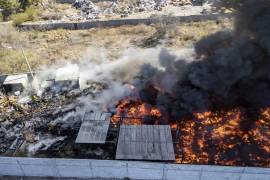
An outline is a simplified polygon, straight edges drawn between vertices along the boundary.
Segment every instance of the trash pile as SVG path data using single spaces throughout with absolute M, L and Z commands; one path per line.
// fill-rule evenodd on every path
M 56 76 L 51 79 L 48 75 L 45 80 L 40 81 L 39 87 L 43 87 L 41 92 L 35 90 L 36 81 L 36 77 L 28 79 L 28 84 L 22 84 L 23 80 L 17 77 L 25 77 L 25 75 L 13 75 L 0 77 L 0 156 L 24 156 L 47 157 L 78 157 L 82 156 L 90 158 L 109 158 L 110 152 L 104 152 L 104 148 L 89 145 L 75 144 L 75 139 L 77 135 L 85 109 L 84 104 L 82 104 L 78 98 L 83 98 L 87 96 L 94 96 L 99 90 L 103 88 L 101 84 L 90 83 L 85 87 L 79 87 L 79 78 L 75 79 L 73 77 L 75 73 L 68 72 L 69 76 L 62 73 L 66 71 L 60 68 L 55 74 Z M 42 79 L 42 72 L 37 78 Z M 20 90 L 16 87 L 22 87 Z M 29 89 L 34 91 L 32 93 Z
M 160 11 L 166 6 L 170 5 L 174 6 L 178 6 L 191 5 L 196 3 L 200 0 L 133 0 L 131 1 L 123 0 L 100 2 L 101 1 L 95 2 L 90 1 L 92 0 L 76 0 L 73 6 L 81 11 L 81 14 L 84 19 L 100 19 L 98 18 L 114 15 L 120 15 L 123 17 L 125 17 L 134 13 L 146 11 L 147 12 L 156 10 Z

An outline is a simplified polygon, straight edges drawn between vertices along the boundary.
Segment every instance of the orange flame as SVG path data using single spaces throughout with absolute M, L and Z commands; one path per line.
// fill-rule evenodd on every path
M 249 111 L 243 108 L 235 108 L 227 110 L 217 111 L 193 112 L 193 118 L 176 120 L 171 119 L 167 119 L 172 131 L 175 151 L 176 163 L 203 164 L 236 165 L 244 165 L 270 167 L 270 108 L 262 108 L 257 119 L 250 120 L 248 115 Z M 120 117 L 124 117 L 121 123 L 126 124 L 135 125 L 144 124 L 143 117 L 148 116 L 153 117 L 157 119 L 165 117 L 157 107 L 144 103 L 139 100 L 124 99 L 119 102 L 116 113 L 112 118 L 113 123 L 119 123 Z M 252 125 L 247 129 L 242 127 L 246 121 Z

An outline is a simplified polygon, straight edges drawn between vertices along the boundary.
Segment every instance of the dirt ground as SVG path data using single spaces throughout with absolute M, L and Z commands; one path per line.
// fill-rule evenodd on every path
M 160 24 L 147 26 L 148 25 L 126 26 L 107 28 L 96 28 L 88 30 L 76 30 L 76 31 L 60 29 L 56 30 L 40 32 L 41 31 L 35 31 L 21 32 L 10 25 L 0 25 L 0 74 L 24 72 L 28 70 L 22 54 L 22 49 L 23 49 L 33 69 L 37 70 L 45 65 L 53 65 L 63 61 L 75 62 L 86 56 L 94 56 L 99 54 L 106 53 L 110 59 L 108 60 L 113 60 L 121 55 L 124 50 L 134 47 L 139 48 L 144 48 L 161 47 L 171 49 L 177 49 L 185 47 L 190 47 L 195 42 L 203 37 L 216 32 L 222 29 L 232 28 L 232 22 L 229 20 L 224 20 L 220 21 L 209 21 L 189 23 L 180 23 L 163 24 L 161 21 Z

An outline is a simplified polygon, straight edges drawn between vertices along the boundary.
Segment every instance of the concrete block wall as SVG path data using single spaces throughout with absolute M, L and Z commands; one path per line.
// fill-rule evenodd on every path
M 125 25 L 131 25 L 146 24 L 144 25 L 154 24 L 162 22 L 166 23 L 167 22 L 191 22 L 210 20 L 216 20 L 222 18 L 231 18 L 234 16 L 231 14 L 221 16 L 217 14 L 212 14 L 208 15 L 202 15 L 180 16 L 170 17 L 158 19 L 154 18 L 138 19 L 128 19 L 110 20 L 106 20 L 92 21 L 70 22 L 52 22 L 30 23 L 23 23 L 23 24 L 19 26 L 22 30 L 41 30 L 39 31 L 58 29 L 67 29 L 72 30 L 85 29 L 89 29 L 97 27 L 115 27 Z
M 177 164 L 155 163 L 136 161 L 97 160 L 83 159 L 57 159 L 35 158 L 0 157 L 0 176 L 19 176 L 42 177 L 66 177 L 73 178 L 71 177 L 84 178 L 120 178 L 143 179 L 168 180 L 270 180 L 270 168 L 239 167 L 216 166 L 198 165 L 185 165 Z

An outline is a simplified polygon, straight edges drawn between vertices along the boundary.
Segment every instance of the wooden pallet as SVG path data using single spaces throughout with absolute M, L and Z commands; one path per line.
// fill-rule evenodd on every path
M 82 124 L 81 126 L 77 137 L 75 143 L 97 143 L 104 144 L 106 140 L 107 135 L 110 122 L 111 114 L 112 113 L 93 112 L 95 113 L 85 113 Z
M 175 156 L 173 146 L 171 131 L 170 126 L 166 125 L 122 125 L 120 128 L 120 132 L 118 142 L 116 155 L 116 159 L 125 159 L 148 160 L 167 160 L 165 161 L 175 160 Z

